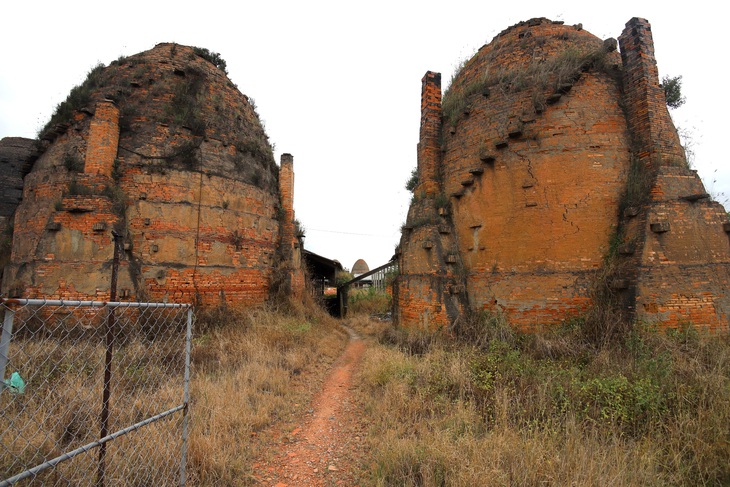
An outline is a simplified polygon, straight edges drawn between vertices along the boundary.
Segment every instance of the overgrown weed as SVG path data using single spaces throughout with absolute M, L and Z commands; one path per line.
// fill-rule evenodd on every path
M 191 432 L 189 456 L 196 483 L 200 485 L 248 485 L 251 481 L 251 466 L 249 462 L 257 449 L 251 438 L 275 421 L 289 418 L 294 412 L 294 403 L 304 403 L 314 394 L 317 381 L 299 381 L 300 377 L 322 372 L 337 357 L 347 340 L 335 321 L 320 309 L 291 302 L 286 308 L 233 309 L 226 307 L 211 309 L 200 314 L 196 323 L 197 334 L 193 351 L 194 374 L 191 385 L 195 416 Z
M 547 103 L 547 96 L 571 85 L 579 78 L 582 72 L 592 69 L 609 72 L 611 68 L 606 59 L 607 52 L 601 47 L 591 51 L 584 52 L 574 49 L 569 49 L 544 62 L 536 62 L 513 69 L 493 68 L 490 64 L 497 56 L 498 48 L 487 58 L 481 75 L 467 84 L 458 84 L 461 72 L 469 66 L 471 60 L 464 61 L 459 65 L 443 98 L 443 118 L 453 125 L 469 104 L 469 99 L 476 94 L 486 94 L 495 89 L 505 94 L 530 91 L 535 110 L 542 111 Z
M 373 285 L 367 288 L 351 289 L 348 293 L 348 312 L 353 314 L 382 315 L 391 311 L 392 297 L 389 293 L 377 290 Z
M 666 333 L 638 323 L 624 337 L 597 346 L 586 337 L 579 319 L 551 332 L 536 334 L 500 331 L 500 317 L 485 315 L 457 327 L 452 334 L 442 333 L 427 339 L 422 332 L 391 329 L 382 332 L 383 339 L 367 351 L 361 376 L 374 458 L 371 472 L 374 485 L 530 485 L 545 483 L 560 485 L 722 485 L 730 479 L 730 421 L 730 340 L 724 336 L 705 336 L 690 326 Z

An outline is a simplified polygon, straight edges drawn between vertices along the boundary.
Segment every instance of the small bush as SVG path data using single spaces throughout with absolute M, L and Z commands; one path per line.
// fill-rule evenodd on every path
M 69 184 L 68 189 L 68 194 L 72 196 L 84 196 L 93 195 L 94 193 L 93 189 L 86 186 L 80 183 L 74 178 Z
M 405 188 L 406 189 L 411 192 L 414 192 L 418 184 L 419 180 L 418 173 L 418 169 L 414 168 L 412 171 L 410 176 L 406 183 Z
M 68 172 L 82 172 L 84 169 L 84 163 L 77 155 L 67 153 L 64 157 L 63 162 L 64 166 Z
M 131 129 L 133 119 L 138 116 L 139 110 L 137 106 L 133 104 L 128 102 L 122 108 L 120 112 L 119 123 L 120 134 L 126 133 L 130 131 Z
M 213 52 L 205 48 L 193 47 L 193 50 L 195 54 L 201 57 L 209 62 L 225 73 L 227 76 L 227 62 L 223 59 L 219 53 Z
M 169 167 L 176 163 L 180 164 L 185 170 L 194 170 L 198 167 L 199 161 L 199 148 L 201 141 L 199 140 L 188 140 L 183 142 L 175 149 L 173 153 L 165 158 L 166 164 Z
M 111 211 L 116 215 L 122 217 L 125 215 L 127 205 L 126 202 L 126 195 L 119 185 L 107 185 L 104 189 L 102 194 L 110 199 L 112 206 Z
M 662 79 L 660 86 L 664 91 L 667 107 L 674 109 L 678 108 L 684 104 L 686 100 L 681 91 L 682 83 L 682 76 L 671 77 L 666 74 Z

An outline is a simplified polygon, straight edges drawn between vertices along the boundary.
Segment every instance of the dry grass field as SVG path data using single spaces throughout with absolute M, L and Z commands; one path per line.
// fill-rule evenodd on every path
M 258 309 L 242 311 L 220 310 L 198 317 L 199 326 L 193 352 L 194 373 L 191 386 L 193 416 L 189 454 L 192 485 L 248 485 L 252 483 L 252 461 L 267 448 L 266 441 L 257 441 L 258 433 L 278 421 L 285 421 L 294 414 L 295 405 L 306 404 L 318 389 L 321 378 L 343 349 L 348 337 L 336 321 L 321 310 L 299 307 L 282 312 L 269 309 Z
M 416 331 L 404 331 L 364 318 L 352 322 L 356 329 L 374 339 L 363 361 L 361 398 L 371 427 L 369 437 L 373 454 L 371 473 L 373 486 L 564 485 L 730 485 L 730 340 L 725 336 L 702 336 L 692 328 L 666 333 L 639 327 L 624 337 L 596 347 L 577 324 L 547 334 L 521 335 L 512 331 L 497 317 L 482 316 L 473 323 L 468 337 L 434 336 Z
M 366 430 L 367 458 L 355 468 L 366 472 L 367 486 L 572 485 L 580 486 L 687 485 L 730 485 L 730 339 L 726 336 L 704 336 L 692 327 L 664 333 L 641 325 L 597 341 L 580 320 L 545 334 L 522 334 L 512 331 L 499 316 L 481 315 L 456 331 L 435 334 L 399 329 L 370 315 L 383 313 L 389 304 L 385 296 L 363 296 L 347 321 L 368 343 L 352 392 Z M 261 475 L 253 462 L 283 438 L 270 437 L 271 426 L 292 423 L 320 388 L 322 379 L 348 340 L 338 321 L 315 308 L 290 306 L 284 311 L 270 308 L 209 310 L 197 314 L 192 353 L 191 424 L 188 457 L 188 485 L 253 485 Z M 48 436 L 28 434 L 29 454 L 44 456 L 61 454 L 59 449 L 91 441 L 97 429 L 98 371 L 82 370 L 54 378 L 59 385 L 51 402 L 38 395 L 38 404 L 21 404 L 22 397 L 3 396 L 3 418 L 23 423 L 25 411 L 40 410 Z M 122 391 L 115 410 L 128 411 L 114 418 L 113 430 L 141 419 L 149 404 L 176 404 L 179 400 L 179 376 L 167 378 L 165 368 L 151 369 L 149 364 L 169 364 L 140 337 L 124 346 L 135 362 L 118 355 Z M 165 477 L 176 483 L 178 432 L 162 423 L 138 431 L 110 449 L 109 464 L 118 479 L 128 485 L 142 485 L 138 479 Z M 36 480 L 41 483 L 94 478 L 94 464 L 79 459 Z M 50 360 L 60 349 L 49 340 L 19 341 L 31 360 Z M 64 356 L 88 355 L 89 363 L 101 363 L 103 347 L 82 342 L 79 350 L 64 350 Z M 155 378 L 141 395 L 136 384 L 142 376 Z M 38 378 L 30 378 L 29 387 L 39 383 Z M 0 466 L 9 460 L 0 454 Z

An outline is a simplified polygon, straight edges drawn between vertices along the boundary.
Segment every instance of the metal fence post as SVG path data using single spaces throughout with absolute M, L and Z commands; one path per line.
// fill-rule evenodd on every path
M 5 308 L 5 314 L 3 323 L 2 334 L 0 338 L 0 393 L 5 386 L 5 372 L 7 364 L 9 361 L 9 348 L 12 337 L 13 324 L 15 312 L 9 308 Z
M 108 433 L 108 428 L 109 406 L 111 391 L 111 372 L 113 356 L 113 345 L 115 338 L 116 331 L 115 314 L 115 308 L 107 307 L 108 318 L 107 323 L 104 385 L 100 420 L 101 424 L 100 438 L 106 437 Z M 112 230 L 114 251 L 113 256 L 110 290 L 110 302 L 116 301 L 119 260 L 119 244 L 122 237 Z M 106 443 L 102 443 L 99 450 L 97 478 L 97 487 L 103 487 L 105 482 L 105 469 Z
M 188 436 L 189 410 L 189 396 L 190 368 L 191 362 L 190 358 L 191 352 L 192 330 L 192 323 L 193 311 L 191 306 L 187 313 L 187 324 L 186 333 L 185 356 L 184 387 L 184 396 L 183 401 L 184 407 L 183 414 L 182 437 L 182 446 L 180 472 L 180 486 L 186 486 L 186 467 L 187 445 Z

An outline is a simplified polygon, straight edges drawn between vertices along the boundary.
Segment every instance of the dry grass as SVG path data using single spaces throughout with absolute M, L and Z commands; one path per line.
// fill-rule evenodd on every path
M 363 333 L 369 332 L 383 343 L 372 345 L 366 354 L 362 374 L 362 398 L 371 427 L 369 438 L 374 456 L 371 474 L 373 485 L 411 485 L 416 486 L 471 485 L 727 485 L 730 479 L 730 341 L 725 337 L 704 337 L 689 329 L 667 335 L 649 330 L 633 331 L 622 344 L 599 348 L 590 344 L 579 330 L 571 329 L 543 335 L 501 335 L 493 329 L 489 340 L 479 344 L 443 336 L 429 341 L 416 353 L 412 353 L 414 339 L 406 332 L 384 331 L 363 323 L 353 325 Z
M 195 371 L 191 386 L 193 419 L 189 456 L 193 485 L 246 485 L 251 483 L 251 458 L 259 453 L 251 435 L 279 420 L 290 418 L 296 403 L 305 403 L 315 392 L 318 381 L 309 379 L 322 373 L 340 353 L 346 342 L 346 336 L 339 328 L 336 321 L 321 311 L 290 310 L 286 313 L 258 309 L 237 312 L 233 318 L 226 312 L 219 317 L 228 323 L 206 325 L 207 332 L 197 338 L 193 352 Z
M 254 442 L 252 434 L 291 414 L 295 403 L 308 401 L 327 367 L 339 354 L 348 339 L 335 320 L 320 310 L 289 304 L 285 312 L 268 309 L 215 309 L 198 313 L 192 354 L 191 419 L 188 452 L 188 485 L 248 485 Z M 19 473 L 24 465 L 29 467 L 95 440 L 99 432 L 99 411 L 103 380 L 104 344 L 98 335 L 87 337 L 56 336 L 39 330 L 20 331 L 11 348 L 12 366 L 24 372 L 27 386 L 25 395 L 0 394 L 4 425 L 0 432 L 0 479 Z M 184 332 L 146 329 L 124 336 L 124 344 L 114 348 L 112 402 L 109 431 L 116 431 L 182 403 Z M 109 443 L 107 458 L 108 478 L 121 485 L 178 485 L 182 415 L 178 413 Z M 36 477 L 37 485 L 91 485 L 95 479 L 97 454 L 95 449 Z
M 7 478 L 31 467 L 96 440 L 100 431 L 99 416 L 103 386 L 105 346 L 100 338 L 74 338 L 51 336 L 37 336 L 33 338 L 17 338 L 12 344 L 13 367 L 24 372 L 26 383 L 26 393 L 16 395 L 3 391 L 0 400 L 5 424 L 0 433 L 0 478 Z M 114 432 L 182 403 L 182 363 L 175 359 L 184 350 L 184 334 L 175 340 L 148 341 L 139 335 L 129 337 L 115 348 L 111 384 L 112 395 L 108 431 Z M 182 416 L 178 414 L 108 443 L 106 465 L 107 477 L 129 485 L 140 485 L 152 481 L 158 485 L 176 485 L 181 447 L 180 427 Z M 91 485 L 96 477 L 97 449 L 80 455 L 38 475 L 34 480 L 39 485 Z
M 443 112 L 445 121 L 453 125 L 469 103 L 470 98 L 487 90 L 498 90 L 507 95 L 511 93 L 529 92 L 536 110 L 541 111 L 545 108 L 547 96 L 556 92 L 562 85 L 574 83 L 580 76 L 581 71 L 592 69 L 610 71 L 610 67 L 606 62 L 606 53 L 602 48 L 584 52 L 576 49 L 568 49 L 545 62 L 535 62 L 517 68 L 493 67 L 492 62 L 498 59 L 499 48 L 485 59 L 485 65 L 480 76 L 466 85 L 456 83 L 462 71 L 472 60 L 466 61 L 459 66 L 443 98 Z

